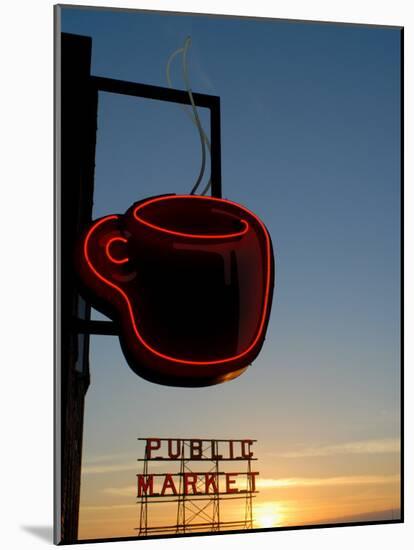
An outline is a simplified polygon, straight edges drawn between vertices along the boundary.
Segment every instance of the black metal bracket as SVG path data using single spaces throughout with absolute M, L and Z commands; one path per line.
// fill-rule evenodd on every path
M 182 104 L 190 105 L 191 103 L 189 95 L 187 91 L 113 79 L 103 77 L 91 76 L 91 83 L 95 86 L 97 91 L 113 93 Z M 192 93 L 195 105 L 199 107 L 209 108 L 210 112 L 211 164 L 211 193 L 213 197 L 222 197 L 221 172 L 221 138 L 220 115 L 220 97 L 216 96 L 198 93 Z
M 190 105 L 191 101 L 187 91 L 132 82 L 96 76 L 90 76 L 90 84 L 98 92 L 105 92 L 176 103 Z M 210 112 L 211 171 L 211 196 L 221 198 L 222 194 L 221 169 L 221 135 L 220 112 L 220 97 L 216 96 L 198 93 L 192 93 L 195 105 L 199 107 L 208 108 Z M 116 323 L 109 321 L 101 321 L 81 319 L 75 319 L 73 326 L 76 333 L 94 335 L 119 335 L 120 331 Z
M 77 318 L 78 319 L 74 319 L 73 325 L 75 332 L 79 334 L 100 335 L 113 335 L 117 336 L 120 334 L 120 330 L 118 326 L 115 322 L 110 321 L 88 320 L 81 319 Z

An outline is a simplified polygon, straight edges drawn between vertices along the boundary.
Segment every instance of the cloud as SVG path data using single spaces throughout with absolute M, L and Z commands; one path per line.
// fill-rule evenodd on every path
M 118 496 L 131 496 L 136 499 L 137 490 L 137 486 L 135 485 L 128 485 L 130 486 L 118 487 L 112 487 L 104 488 L 103 491 L 105 493 Z
M 112 461 L 127 460 L 136 459 L 136 453 L 132 452 L 121 452 L 117 453 L 105 454 L 93 455 L 89 455 L 84 459 L 88 463 L 98 463 Z
M 296 451 L 291 451 L 279 453 L 277 457 L 288 458 L 326 457 L 347 454 L 373 454 L 396 453 L 400 452 L 400 441 L 397 439 L 387 438 L 389 439 L 376 439 L 350 442 L 334 445 L 329 445 L 303 448 Z
M 135 509 L 136 511 L 136 504 L 135 502 L 132 504 L 126 504 L 104 505 L 89 505 L 83 506 L 81 505 L 80 509 L 83 511 L 95 511 L 106 510 L 127 509 Z
M 82 466 L 82 474 L 90 475 L 93 474 L 102 474 L 127 471 L 134 471 L 137 473 L 142 470 L 142 462 L 137 462 L 137 458 L 131 454 L 125 455 L 109 455 L 93 458 L 95 459 L 88 458 Z M 115 457 L 118 460 L 114 460 Z
M 82 474 L 98 474 L 114 472 L 123 471 L 136 470 L 137 468 L 136 463 L 123 463 L 121 464 L 96 464 L 86 465 L 82 467 Z
M 82 474 L 102 474 L 114 472 L 136 470 L 137 466 L 136 454 L 132 452 L 124 453 L 103 454 L 92 456 L 87 456 L 82 466 Z
M 300 487 L 329 486 L 360 485 L 369 485 L 393 483 L 399 482 L 400 478 L 399 475 L 382 475 L 378 476 L 370 475 L 363 475 L 361 476 L 344 476 L 321 478 L 281 478 L 277 479 L 271 478 L 258 478 L 256 484 L 259 489 L 281 488 Z

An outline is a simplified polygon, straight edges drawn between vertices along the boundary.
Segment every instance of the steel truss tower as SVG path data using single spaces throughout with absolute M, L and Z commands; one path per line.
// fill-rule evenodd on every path
M 254 474 L 251 463 L 257 459 L 250 456 L 246 457 L 224 458 L 218 454 L 218 443 L 227 444 L 240 442 L 245 440 L 222 440 L 200 439 L 179 439 L 180 453 L 178 458 L 164 458 L 158 457 L 150 458 L 146 446 L 144 458 L 137 460 L 143 462 L 142 475 L 146 480 L 150 475 L 155 479 L 165 477 L 167 473 L 154 473 L 150 471 L 150 463 L 154 461 L 179 462 L 179 470 L 171 475 L 178 478 L 176 494 L 162 494 L 158 492 L 150 494 L 146 491 L 139 496 L 137 502 L 140 506 L 139 519 L 138 536 L 154 536 L 166 534 L 182 534 L 200 532 L 240 531 L 253 528 L 254 524 L 253 513 L 253 499 L 258 492 L 255 488 Z M 236 493 L 223 491 L 219 483 L 225 481 L 219 477 L 228 474 L 222 467 L 225 462 L 245 464 L 245 470 L 237 474 L 245 474 L 245 489 L 240 489 Z M 158 526 L 149 526 L 151 504 L 176 503 L 176 520 L 174 524 Z M 244 511 L 239 519 L 230 521 L 223 521 L 222 517 L 226 507 L 222 502 L 230 500 L 245 500 Z M 203 486 L 205 474 L 215 474 L 218 492 L 205 492 Z M 198 458 L 190 457 L 190 442 L 196 440 L 206 444 Z M 197 494 L 191 493 L 185 490 L 184 481 L 186 475 L 196 476 L 195 487 Z M 208 465 L 201 473 L 200 468 L 194 469 L 194 463 Z M 146 440 L 144 437 L 138 440 Z M 168 441 L 166 438 L 160 441 Z M 252 442 L 256 440 L 247 440 Z

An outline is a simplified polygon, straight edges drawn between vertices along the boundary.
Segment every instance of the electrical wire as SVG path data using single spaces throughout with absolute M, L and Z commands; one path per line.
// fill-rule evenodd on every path
M 188 72 L 187 53 L 191 43 L 191 37 L 187 37 L 184 43 L 184 47 L 178 49 L 172 53 L 168 60 L 166 68 L 166 76 L 169 87 L 172 88 L 172 84 L 170 72 L 171 70 L 171 63 L 177 55 L 182 54 L 182 64 L 183 76 L 185 87 L 190 99 L 191 107 L 191 111 L 185 106 L 181 106 L 195 125 L 198 131 L 200 139 L 202 157 L 200 170 L 198 176 L 190 194 L 194 194 L 200 185 L 204 175 L 206 163 L 206 146 L 211 157 L 211 144 L 202 126 L 194 100 L 189 79 Z M 211 176 L 208 182 L 200 194 L 205 195 L 211 186 Z

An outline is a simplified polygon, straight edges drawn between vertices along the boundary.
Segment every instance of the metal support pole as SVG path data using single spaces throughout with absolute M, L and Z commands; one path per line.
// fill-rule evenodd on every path
M 92 42 L 90 38 L 73 35 L 62 34 L 57 51 L 60 63 L 60 73 L 57 77 L 57 86 L 60 91 L 56 105 L 57 160 L 56 165 L 56 241 L 57 247 L 56 290 L 57 344 L 56 349 L 55 424 L 55 465 L 56 509 L 60 510 L 59 519 L 56 523 L 55 542 L 68 544 L 77 541 L 79 512 L 84 400 L 89 383 L 89 333 L 77 333 L 72 330 L 72 319 L 76 317 L 84 322 L 88 322 L 91 308 L 78 294 L 73 264 L 73 249 L 79 233 L 91 219 L 93 196 L 97 111 L 97 91 L 90 86 L 90 70 Z

